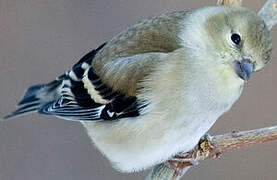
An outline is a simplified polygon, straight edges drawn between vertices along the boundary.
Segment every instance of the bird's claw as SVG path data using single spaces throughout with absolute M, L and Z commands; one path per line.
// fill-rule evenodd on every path
M 210 156 L 210 154 L 215 147 L 213 143 L 212 137 L 213 138 L 210 134 L 205 134 L 200 140 L 198 146 L 199 147 L 195 147 L 199 150 L 196 151 L 196 155 L 194 156 L 199 157 L 204 157 L 204 159 Z M 219 151 L 218 153 L 217 153 L 212 157 L 220 158 L 221 154 Z
M 184 168 L 190 166 L 198 165 L 199 164 L 197 160 L 197 163 L 195 160 L 191 161 L 184 160 L 176 158 L 173 158 L 173 159 L 166 161 L 165 165 L 169 168 L 173 170 L 174 170 L 174 176 L 182 176 Z
M 195 166 L 199 165 L 199 161 L 198 161 L 194 159 L 189 157 L 189 153 L 181 153 L 177 155 L 176 155 L 171 159 L 167 161 L 166 161 L 165 165 L 169 168 L 174 170 L 175 171 L 174 174 L 177 175 L 182 175 L 183 169 L 186 167 L 191 166 Z
M 165 165 L 169 168 L 174 170 L 176 175 L 181 175 L 184 168 L 190 166 L 195 166 L 199 165 L 199 160 L 201 160 L 200 156 L 201 157 L 209 157 L 210 155 L 211 150 L 215 147 L 214 146 L 212 142 L 212 136 L 209 135 L 209 134 L 205 134 L 200 140 L 198 144 L 191 152 L 181 153 L 180 153 L 176 155 L 171 159 L 166 162 Z M 221 155 L 219 154 L 215 156 L 218 157 Z

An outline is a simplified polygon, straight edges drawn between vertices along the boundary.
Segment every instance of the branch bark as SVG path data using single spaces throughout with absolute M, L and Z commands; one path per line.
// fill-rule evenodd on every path
M 241 6 L 242 2 L 242 0 L 218 0 L 217 3 L 219 5 L 234 6 Z
M 259 16 L 263 19 L 267 26 L 269 30 L 273 28 L 272 27 L 277 23 L 277 0 L 267 0 L 263 7 L 262 7 L 258 13 Z
M 180 179 L 195 162 L 209 158 L 215 158 L 220 157 L 222 153 L 233 150 L 248 146 L 277 140 L 277 126 L 272 126 L 274 127 L 270 127 L 248 131 L 234 132 L 229 133 L 206 138 L 199 143 L 199 144 L 193 151 L 189 152 L 181 153 L 176 156 L 170 160 L 171 163 L 175 163 L 175 165 L 178 169 L 178 172 L 175 170 L 168 167 L 165 163 L 159 165 L 155 167 L 147 177 L 146 180 L 166 180 L 170 179 L 172 180 L 176 180 Z

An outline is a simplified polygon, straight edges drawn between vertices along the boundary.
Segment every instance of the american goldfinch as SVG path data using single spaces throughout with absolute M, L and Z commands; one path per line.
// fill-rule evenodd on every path
M 20 102 L 17 110 L 5 118 L 9 118 L 31 112 L 38 112 L 42 114 L 53 115 L 66 120 L 81 121 L 94 145 L 108 158 L 116 169 L 125 172 L 139 171 L 165 161 L 180 152 L 192 150 L 220 116 L 230 109 L 240 96 L 245 82 L 249 79 L 252 72 L 261 69 L 269 61 L 272 47 L 270 31 L 263 20 L 256 13 L 244 8 L 238 7 L 215 6 L 186 11 L 169 12 L 139 22 L 129 27 L 101 46 L 85 55 L 72 69 L 48 84 L 35 85 L 29 88 Z

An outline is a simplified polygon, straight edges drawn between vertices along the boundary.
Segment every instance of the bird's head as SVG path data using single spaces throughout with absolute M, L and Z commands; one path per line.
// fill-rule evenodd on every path
M 269 29 L 261 17 L 260 17 L 254 12 L 248 9 L 239 7 L 228 7 L 223 6 L 219 7 L 210 7 L 199 10 L 193 15 L 192 13 L 190 23 L 193 24 L 193 21 L 196 25 L 191 29 L 196 32 L 191 38 L 195 40 L 184 44 L 197 51 L 196 56 L 200 57 L 199 54 L 200 52 L 204 58 L 203 61 L 207 61 L 208 64 L 221 65 L 232 69 L 237 78 L 247 81 L 250 77 L 252 72 L 261 69 L 269 61 L 272 47 L 271 36 Z M 188 29 L 184 30 L 188 32 Z

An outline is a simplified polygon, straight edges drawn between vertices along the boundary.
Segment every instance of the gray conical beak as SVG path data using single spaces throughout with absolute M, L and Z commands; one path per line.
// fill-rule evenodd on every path
M 247 82 L 249 79 L 254 69 L 254 65 L 253 64 L 250 60 L 246 59 L 241 60 L 243 61 L 235 61 L 235 70 L 238 76 L 242 79 Z

